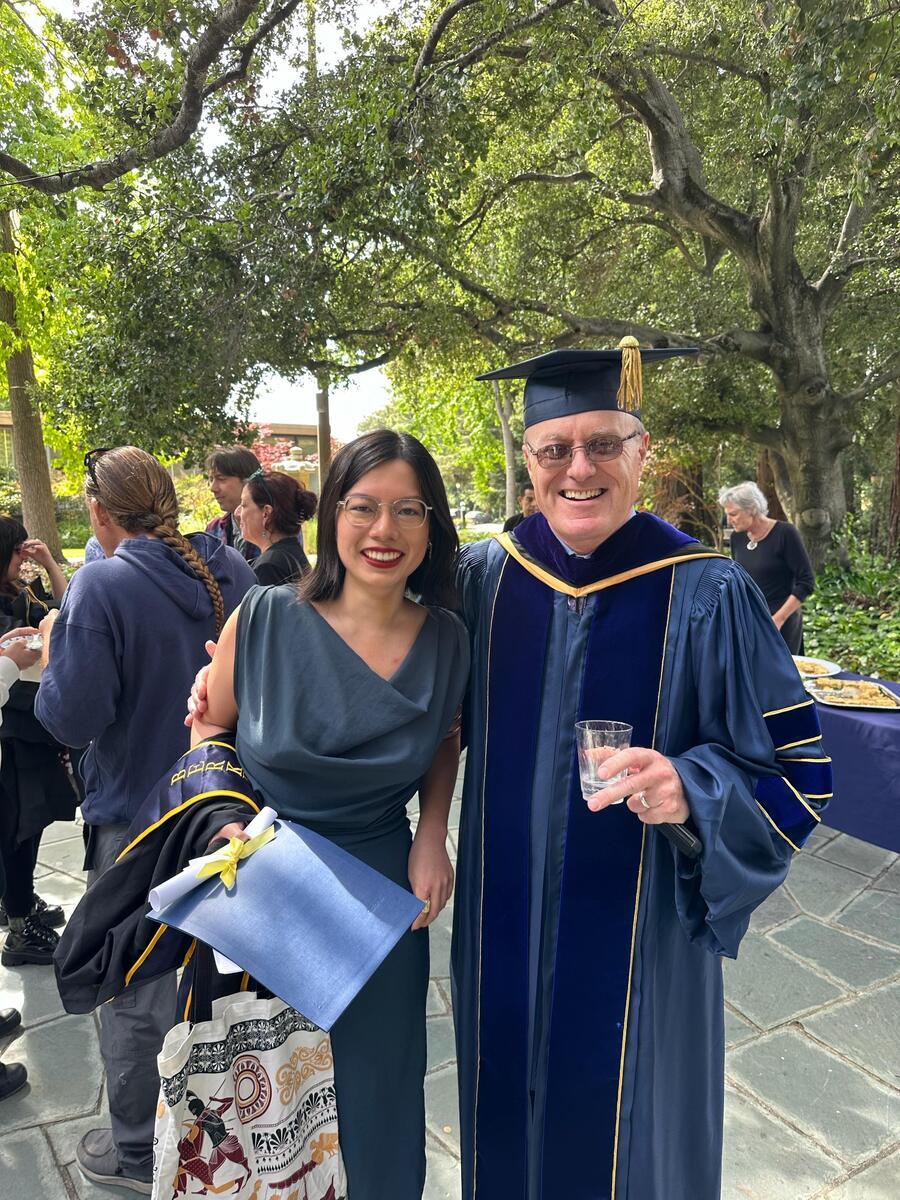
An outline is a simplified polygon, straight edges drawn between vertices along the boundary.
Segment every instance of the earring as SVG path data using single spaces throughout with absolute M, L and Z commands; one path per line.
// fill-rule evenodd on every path
M 430 561 L 432 554 L 432 543 L 429 541 L 427 545 L 427 556 Z

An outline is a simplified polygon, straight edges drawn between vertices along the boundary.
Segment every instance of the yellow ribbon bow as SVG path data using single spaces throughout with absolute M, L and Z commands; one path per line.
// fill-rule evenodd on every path
M 275 837 L 274 826 L 270 826 L 260 834 L 248 840 L 243 840 L 238 837 L 231 837 L 227 846 L 221 848 L 208 857 L 196 875 L 201 879 L 215 875 L 219 875 L 227 890 L 231 890 L 235 885 L 238 862 L 251 855 Z

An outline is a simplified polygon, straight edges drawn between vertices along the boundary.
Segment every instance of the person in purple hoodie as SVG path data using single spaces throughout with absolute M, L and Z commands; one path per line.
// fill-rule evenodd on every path
M 161 774 L 189 748 L 189 732 L 182 723 L 184 699 L 200 666 L 206 661 L 205 641 L 218 636 L 224 622 L 256 579 L 240 553 L 205 532 L 184 537 L 179 531 L 177 499 L 171 477 L 153 456 L 135 447 L 93 451 L 85 456 L 87 498 L 93 530 L 107 557 L 81 567 L 70 583 L 60 610 L 40 624 L 50 649 L 35 705 L 36 718 L 63 744 L 88 747 L 82 762 L 88 884 L 114 862 L 123 846 L 129 823 Z M 175 973 L 127 992 L 100 1009 L 101 1051 L 107 1073 L 111 1128 L 92 1130 L 83 1137 L 75 1154 L 82 1173 L 95 1182 L 151 1194 L 153 1130 L 159 1083 L 155 1062 L 166 1032 L 177 1022 Z

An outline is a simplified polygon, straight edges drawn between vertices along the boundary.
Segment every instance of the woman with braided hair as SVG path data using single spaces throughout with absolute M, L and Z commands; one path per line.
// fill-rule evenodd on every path
M 50 632 L 49 658 L 34 707 L 37 717 L 53 736 L 71 746 L 90 745 L 82 761 L 88 884 L 115 861 L 133 816 L 163 772 L 189 748 L 189 732 L 183 725 L 183 700 L 206 657 L 205 641 L 216 638 L 227 618 L 256 579 L 240 553 L 206 533 L 180 534 L 175 490 L 169 474 L 153 456 L 134 446 L 86 454 L 86 495 L 92 528 L 107 557 L 82 566 L 70 583 L 60 610 L 40 625 L 46 637 Z M 166 1032 L 175 1024 L 175 979 L 172 975 L 127 991 L 100 1011 L 101 1049 L 106 1070 L 112 1128 L 91 1130 L 75 1151 L 80 1168 L 89 1179 L 151 1194 L 153 1130 L 158 1086 L 156 1059 Z

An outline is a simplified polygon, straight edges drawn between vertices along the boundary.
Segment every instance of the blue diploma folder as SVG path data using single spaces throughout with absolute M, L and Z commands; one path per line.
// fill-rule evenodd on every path
M 235 885 L 229 893 L 219 877 L 211 877 L 161 912 L 149 911 L 149 918 L 183 931 L 208 944 L 240 966 L 272 992 L 325 1031 L 330 1028 L 423 909 L 423 903 L 407 891 L 323 837 L 293 823 L 278 820 L 274 839 L 239 863 Z

